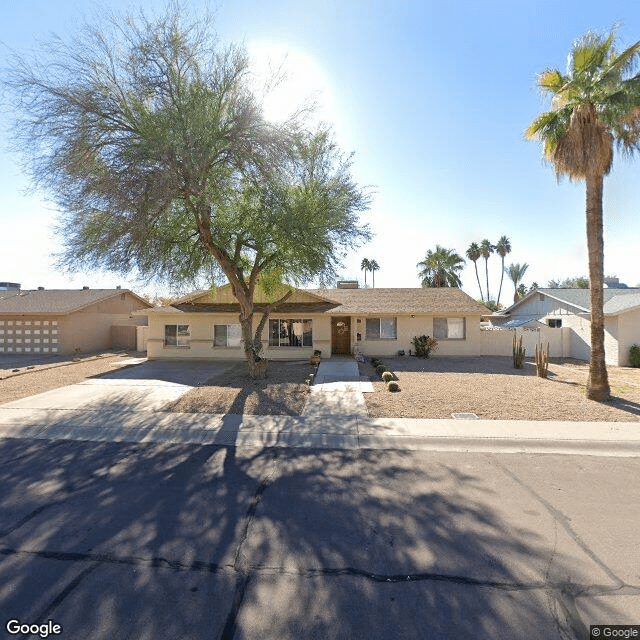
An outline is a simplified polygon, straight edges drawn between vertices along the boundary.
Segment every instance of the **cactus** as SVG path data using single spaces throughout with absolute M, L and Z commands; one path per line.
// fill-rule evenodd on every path
M 394 381 L 390 381 L 387 385 L 387 390 L 391 392 L 396 392 L 400 391 L 400 388 L 398 382 Z
M 547 378 L 549 361 L 549 343 L 548 341 L 546 352 L 543 349 L 541 344 L 539 348 L 536 344 L 535 353 L 535 357 L 537 373 L 538 377 Z
M 393 380 L 394 378 L 394 374 L 389 371 L 384 371 L 381 375 L 382 380 L 385 382 L 389 382 Z
M 522 369 L 526 350 L 522 346 L 522 335 L 518 341 L 514 332 L 513 343 L 513 366 L 518 369 Z
M 376 370 L 380 376 L 383 372 L 387 371 L 387 367 L 385 365 L 381 364 L 380 364 L 376 366 Z

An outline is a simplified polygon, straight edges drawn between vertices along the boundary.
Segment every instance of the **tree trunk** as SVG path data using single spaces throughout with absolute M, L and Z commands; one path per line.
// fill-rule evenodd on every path
M 504 273 L 504 258 L 502 258 L 502 268 L 500 284 L 498 297 L 496 302 L 499 305 L 501 295 L 501 291 L 503 283 Z
M 604 273 L 603 256 L 603 175 L 588 175 L 586 179 L 586 219 L 590 285 L 591 349 L 589 372 L 587 387 L 587 397 L 592 400 L 603 401 L 610 399 L 610 389 L 605 361 L 603 298 Z
M 483 293 L 481 287 L 481 283 L 480 283 L 478 271 L 477 266 L 477 261 L 474 261 L 475 271 L 479 288 L 482 302 L 484 303 L 484 298 Z
M 256 344 L 254 340 L 253 325 L 253 311 L 247 312 L 241 306 L 240 320 L 243 346 L 246 360 L 248 365 L 249 375 L 253 378 L 258 377 L 259 352 L 256 352 Z
M 485 258 L 485 262 L 486 280 L 487 301 L 488 302 L 490 302 L 489 284 L 488 277 L 488 258 Z

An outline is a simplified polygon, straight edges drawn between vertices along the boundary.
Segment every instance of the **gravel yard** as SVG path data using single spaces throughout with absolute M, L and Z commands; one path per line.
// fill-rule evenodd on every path
M 33 363 L 29 364 L 33 369 L 25 369 L 25 361 L 18 358 L 13 361 L 13 366 L 9 365 L 2 369 L 2 376 L 0 380 L 0 404 L 16 400 L 61 387 L 82 382 L 87 378 L 113 371 L 125 365 L 126 361 L 130 359 L 129 354 L 104 354 L 99 356 L 91 356 L 77 361 L 61 358 L 54 360 L 44 360 L 37 364 Z M 20 368 L 20 372 L 14 373 L 12 368 Z
M 472 412 L 482 419 L 597 421 L 640 421 L 640 369 L 608 367 L 609 379 L 614 399 L 608 403 L 597 403 L 586 399 L 587 364 L 577 361 L 550 362 L 548 379 L 537 378 L 534 361 L 526 360 L 523 370 L 514 369 L 510 357 L 429 358 L 396 357 L 381 359 L 397 376 L 401 392 L 389 393 L 369 362 L 359 364 L 361 373 L 372 378 L 375 392 L 363 394 L 371 417 L 450 418 L 452 413 Z
M 248 376 L 246 362 L 234 363 L 232 368 L 223 374 L 210 379 L 203 385 L 188 392 L 176 401 L 164 407 L 162 411 L 193 413 L 268 415 L 299 415 L 304 407 L 309 389 L 306 383 L 307 376 L 314 371 L 315 367 L 307 362 L 287 362 L 269 361 L 267 377 L 253 380 Z

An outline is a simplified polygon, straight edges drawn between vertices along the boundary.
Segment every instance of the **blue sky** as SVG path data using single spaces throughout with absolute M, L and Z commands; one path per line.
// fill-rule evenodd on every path
M 530 264 L 525 284 L 587 273 L 583 183 L 557 182 L 552 168 L 542 162 L 539 144 L 524 140 L 523 130 L 547 105 L 535 88 L 536 73 L 547 67 L 564 68 L 572 41 L 590 29 L 607 30 L 619 22 L 618 43 L 625 47 L 640 39 L 640 3 L 574 1 L 468 2 L 334 1 L 235 0 L 214 6 L 221 41 L 242 43 L 258 57 L 268 55 L 278 62 L 286 51 L 290 78 L 283 99 L 292 103 L 317 88 L 322 117 L 332 122 L 338 142 L 345 151 L 354 151 L 354 172 L 361 184 L 374 185 L 374 201 L 365 218 L 377 235 L 372 242 L 348 258 L 341 276 L 363 278 L 358 266 L 362 258 L 376 259 L 382 268 L 376 274 L 376 286 L 418 287 L 416 264 L 436 243 L 463 253 L 471 242 L 487 238 L 494 242 L 503 234 L 511 238 L 512 252 L 505 261 Z M 25 287 L 110 287 L 117 284 L 152 293 L 158 290 L 117 274 L 64 274 L 53 270 L 51 256 L 60 242 L 51 232 L 56 213 L 44 201 L 44 194 L 22 194 L 28 183 L 14 154 L 6 150 L 10 114 L 0 114 L 0 228 L 0 280 L 18 281 Z M 640 246 L 640 157 L 633 163 L 619 158 L 605 184 L 605 272 L 632 286 L 640 282 L 637 253 Z M 54 32 L 64 38 L 77 28 L 92 5 L 64 0 L 33 1 L 13 4 L 0 25 L 0 42 L 22 51 L 31 47 L 35 39 Z M 500 278 L 499 257 L 489 259 L 490 291 L 495 298 Z M 470 262 L 463 273 L 463 289 L 479 298 L 473 266 Z M 513 286 L 505 279 L 502 302 L 512 300 Z M 137 7 L 129 2 L 112 1 L 105 4 L 117 8 Z M 161 6 L 165 3 L 146 0 L 145 7 Z M 197 11 L 203 2 L 187 3 Z

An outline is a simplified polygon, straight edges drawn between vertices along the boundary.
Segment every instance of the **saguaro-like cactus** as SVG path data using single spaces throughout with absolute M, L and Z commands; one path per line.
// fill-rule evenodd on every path
M 543 350 L 542 345 L 536 345 L 535 351 L 535 355 L 537 374 L 540 377 L 547 378 L 549 359 L 549 343 L 548 341 L 546 352 Z
M 522 335 L 518 341 L 514 332 L 513 341 L 513 367 L 519 369 L 523 368 L 523 363 L 526 349 L 522 347 Z

